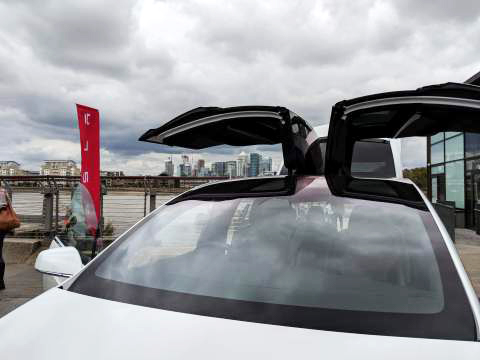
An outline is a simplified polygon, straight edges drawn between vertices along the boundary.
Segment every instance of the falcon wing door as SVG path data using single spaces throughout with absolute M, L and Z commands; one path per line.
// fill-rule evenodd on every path
M 380 199 L 422 206 L 423 202 L 417 191 L 411 186 L 388 180 L 360 178 L 352 175 L 352 154 L 356 143 L 361 140 L 377 138 L 401 138 L 417 136 L 430 136 L 440 132 L 448 131 L 469 132 L 480 132 L 480 87 L 465 84 L 448 83 L 444 84 L 428 86 L 413 90 L 377 94 L 340 102 L 335 105 L 332 110 L 326 154 L 326 166 L 325 171 L 330 188 L 335 195 Z
M 158 128 L 149 130 L 141 136 L 139 140 L 149 142 L 193 149 L 202 149 L 214 146 L 224 145 L 239 146 L 274 144 L 282 144 L 283 155 L 285 164 L 290 171 L 294 170 L 304 172 L 306 166 L 305 157 L 309 144 L 307 138 L 312 129 L 303 119 L 291 111 L 283 107 L 265 106 L 242 106 L 225 108 L 213 107 L 203 107 L 197 108 L 180 115 Z

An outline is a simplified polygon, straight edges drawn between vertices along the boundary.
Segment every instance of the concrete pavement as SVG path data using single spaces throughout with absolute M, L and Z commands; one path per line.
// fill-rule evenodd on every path
M 7 264 L 5 277 L 6 289 L 0 291 L 0 317 L 3 316 L 42 292 L 42 279 L 41 274 L 36 271 L 31 264 Z
M 480 297 L 480 236 L 475 233 L 474 231 L 466 229 L 456 229 L 456 242 L 455 244 L 463 264 L 468 274 L 474 288 L 478 296 Z

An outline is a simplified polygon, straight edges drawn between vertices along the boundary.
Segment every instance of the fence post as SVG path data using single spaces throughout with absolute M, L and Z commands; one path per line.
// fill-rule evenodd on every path
M 50 235 L 52 231 L 53 219 L 54 205 L 53 200 L 54 202 L 53 192 L 49 189 L 44 192 L 43 204 L 43 208 L 44 224 L 46 232 Z
M 56 235 L 58 235 L 58 231 L 59 213 L 59 189 L 54 177 L 53 181 L 54 187 L 53 192 L 55 196 L 55 219 L 54 230 Z M 53 220 L 53 216 L 52 214 L 52 218 Z
M 150 212 L 154 211 L 156 208 L 156 191 L 150 189 Z
M 147 210 L 147 204 L 146 206 L 148 190 L 147 187 L 147 177 L 144 177 L 144 217 L 145 217 L 147 213 L 146 208 Z
M 103 238 L 104 222 L 104 195 L 107 195 L 107 186 L 105 181 L 105 184 L 102 180 L 101 184 L 101 188 L 100 207 L 100 212 L 101 210 L 100 217 L 99 232 L 99 236 Z

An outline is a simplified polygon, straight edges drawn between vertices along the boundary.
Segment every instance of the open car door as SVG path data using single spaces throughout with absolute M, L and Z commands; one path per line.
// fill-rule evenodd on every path
M 315 169 L 310 168 L 315 165 L 306 162 L 306 155 L 309 145 L 309 135 L 312 131 L 311 126 L 303 119 L 293 112 L 283 107 L 269 106 L 241 106 L 224 108 L 214 107 L 203 107 L 197 108 L 180 115 L 158 128 L 149 130 L 141 136 L 139 140 L 149 142 L 194 149 L 202 149 L 214 146 L 225 145 L 240 146 L 274 144 L 282 144 L 284 162 L 289 172 L 308 173 L 315 173 Z
M 352 156 L 355 143 L 361 140 L 376 138 L 401 138 L 419 136 L 431 136 L 440 132 L 480 132 L 480 87 L 471 85 L 451 83 L 428 86 L 414 90 L 383 93 L 338 102 L 332 109 L 326 154 L 325 174 L 330 188 L 335 195 L 367 198 L 406 203 L 423 207 L 423 202 L 419 194 L 411 185 L 384 179 L 358 178 L 352 175 Z

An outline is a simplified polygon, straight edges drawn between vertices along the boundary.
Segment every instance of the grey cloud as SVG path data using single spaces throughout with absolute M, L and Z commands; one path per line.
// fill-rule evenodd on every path
M 476 21 L 480 15 L 480 7 L 477 0 L 464 0 L 454 1 L 446 0 L 426 1 L 402 0 L 393 2 L 397 7 L 403 16 L 408 18 L 417 17 L 430 23 L 434 23 L 440 21 L 456 21 L 462 23 Z
M 28 43 L 37 55 L 51 63 L 77 70 L 88 70 L 100 72 L 113 76 L 118 76 L 128 72 L 128 62 L 125 62 L 127 53 L 126 47 L 131 39 L 132 35 L 131 10 L 132 12 L 133 1 L 109 1 L 99 3 L 95 1 L 65 1 L 59 2 L 52 0 L 48 1 L 20 2 L 10 2 L 9 11 L 13 18 L 19 36 L 25 38 Z
M 78 131 L 74 103 L 81 103 L 99 108 L 102 122 L 102 146 L 109 153 L 111 164 L 131 164 L 130 160 L 135 159 L 135 172 L 145 160 L 145 172 L 153 169 L 150 154 L 191 152 L 187 150 L 141 143 L 136 140 L 147 129 L 157 127 L 181 113 L 197 106 L 229 106 L 251 104 L 280 105 L 288 107 L 315 125 L 328 122 L 332 105 L 339 100 L 374 92 L 412 88 L 430 83 L 466 79 L 478 70 L 480 21 L 474 2 L 436 2 L 435 6 L 428 2 L 359 0 L 355 1 L 280 1 L 202 2 L 186 0 L 146 2 L 0 1 L 0 12 L 5 15 L 0 24 L 0 118 L 5 136 L 0 148 L 2 155 L 33 165 L 42 156 L 55 153 L 58 139 L 58 156 L 77 156 Z M 215 157 L 234 156 L 240 150 L 222 146 L 203 152 Z M 406 146 L 407 164 L 421 163 L 424 155 L 416 147 Z M 271 151 L 266 147 L 257 147 L 257 151 Z M 40 147 L 49 145 L 43 154 Z

